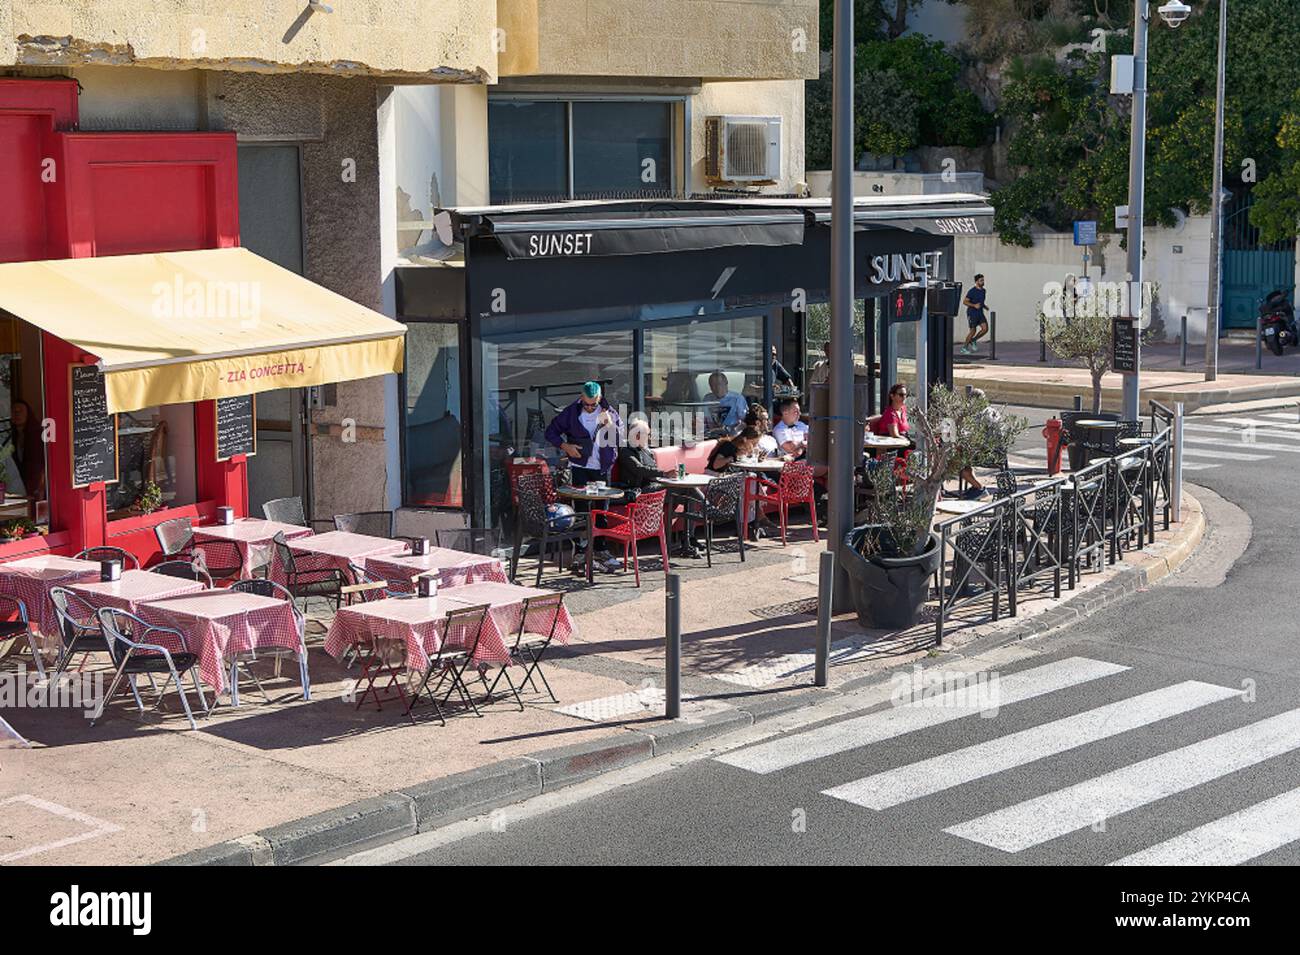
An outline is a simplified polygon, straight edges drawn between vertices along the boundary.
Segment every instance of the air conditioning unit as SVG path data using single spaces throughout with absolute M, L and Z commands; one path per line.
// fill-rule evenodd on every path
M 706 145 L 705 176 L 712 183 L 774 183 L 780 179 L 782 146 L 782 121 L 781 117 L 721 115 L 707 117 L 705 131 Z

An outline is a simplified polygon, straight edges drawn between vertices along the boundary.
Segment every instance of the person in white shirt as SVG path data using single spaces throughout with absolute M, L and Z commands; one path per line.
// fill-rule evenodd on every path
M 761 458 L 771 458 L 780 456 L 781 452 L 776 440 L 771 434 L 770 417 L 766 409 L 761 405 L 756 403 L 751 405 L 749 410 L 745 417 L 744 422 L 745 427 L 754 427 L 760 434 L 755 454 Z
M 801 410 L 798 400 L 793 398 L 785 398 L 779 405 L 781 419 L 773 428 L 772 435 L 782 453 L 791 455 L 795 459 L 803 458 L 807 451 L 809 426 L 801 420 Z

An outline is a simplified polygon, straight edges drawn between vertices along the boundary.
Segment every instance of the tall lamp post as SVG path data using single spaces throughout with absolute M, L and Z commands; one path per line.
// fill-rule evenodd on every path
M 1132 422 L 1138 419 L 1140 384 L 1140 334 L 1136 328 L 1141 312 L 1146 113 L 1147 43 L 1150 8 L 1148 0 L 1138 0 L 1134 4 L 1133 97 L 1131 123 L 1131 143 L 1129 173 L 1127 268 L 1128 281 L 1122 312 L 1134 322 L 1133 370 L 1123 374 L 1123 418 Z M 1135 307 L 1133 290 L 1137 290 Z

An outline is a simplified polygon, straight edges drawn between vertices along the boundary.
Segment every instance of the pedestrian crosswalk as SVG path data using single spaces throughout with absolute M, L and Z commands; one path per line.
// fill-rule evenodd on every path
M 974 782 L 1017 772 L 1032 772 L 1034 764 L 1064 754 L 1076 753 L 1124 734 L 1148 752 L 1170 734 L 1187 731 L 1183 721 L 1202 710 L 1215 721 L 1231 711 L 1227 701 L 1241 698 L 1241 688 L 1184 680 L 1133 694 L 1113 679 L 1134 670 L 1108 661 L 1069 657 L 1003 675 L 985 674 L 984 693 L 969 693 L 969 685 L 981 674 L 968 674 L 944 692 L 896 695 L 894 707 L 788 734 L 716 756 L 716 761 L 761 775 L 793 769 L 839 754 L 855 754 L 827 765 L 870 767 L 874 744 L 947 726 L 947 736 L 966 739 L 972 729 L 951 725 L 977 715 L 998 715 L 1009 724 L 1006 732 L 982 742 L 953 748 L 821 789 L 821 795 L 873 812 L 887 812 Z M 944 834 L 1011 854 L 1031 849 L 1223 778 L 1243 773 L 1273 758 L 1300 751 L 1300 709 L 1292 709 L 1113 768 L 1076 783 L 971 817 L 940 822 Z M 1111 862 L 1116 865 L 1239 864 L 1300 840 L 1300 788 L 1243 807 Z M 1034 711 L 1014 704 L 1037 698 L 1072 708 L 1075 693 L 1126 693 L 1122 698 L 1063 717 L 1024 724 L 1019 714 Z M 1093 766 L 1095 752 L 1079 765 Z

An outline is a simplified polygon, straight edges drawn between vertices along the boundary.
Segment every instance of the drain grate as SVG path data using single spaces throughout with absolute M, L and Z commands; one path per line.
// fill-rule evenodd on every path
M 770 619 L 793 615 L 807 615 L 816 616 L 818 609 L 818 599 L 814 597 L 783 603 L 750 609 L 750 613 L 754 616 L 761 619 Z

